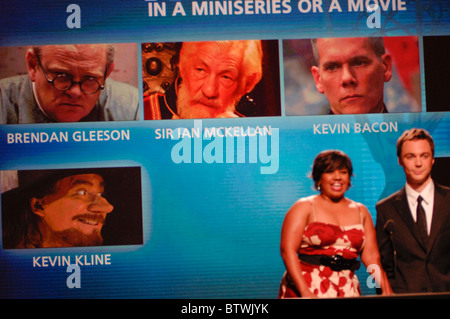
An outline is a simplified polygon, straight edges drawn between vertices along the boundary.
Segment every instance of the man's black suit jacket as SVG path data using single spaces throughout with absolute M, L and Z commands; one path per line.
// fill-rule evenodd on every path
M 433 215 L 430 233 L 426 245 L 422 243 L 407 202 L 405 188 L 378 202 L 376 206 L 377 213 L 376 226 L 377 237 L 383 268 L 387 274 L 392 288 L 395 293 L 450 292 L 450 188 L 435 184 L 435 189 Z M 393 229 L 393 234 L 389 235 L 388 229 Z M 389 226 L 385 227 L 388 222 Z

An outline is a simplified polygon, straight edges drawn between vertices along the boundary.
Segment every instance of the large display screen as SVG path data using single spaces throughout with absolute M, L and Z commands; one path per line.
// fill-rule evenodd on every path
M 435 183 L 450 187 L 448 172 L 450 121 L 447 93 L 450 39 L 450 4 L 446 1 L 275 0 L 201 1 L 138 0 L 126 1 L 24 1 L 2 1 L 0 13 L 0 143 L 1 199 L 0 298 L 277 299 L 286 267 L 280 252 L 282 226 L 287 212 L 299 198 L 319 195 L 311 175 L 315 157 L 324 150 L 339 150 L 347 154 L 353 164 L 352 184 L 344 196 L 365 206 L 375 226 L 377 218 L 376 203 L 405 187 L 405 174 L 397 156 L 396 141 L 406 129 L 423 128 L 434 138 L 435 148 L 432 176 Z M 377 288 L 365 264 L 356 270 L 362 297 L 377 296 Z

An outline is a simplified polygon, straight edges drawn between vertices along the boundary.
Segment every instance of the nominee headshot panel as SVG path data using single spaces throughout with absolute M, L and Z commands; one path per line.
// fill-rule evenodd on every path
M 38 45 L 26 47 L 0 47 L 0 124 L 17 124 L 71 122 L 124 121 L 134 121 L 139 119 L 138 69 L 137 64 L 137 44 L 130 43 L 116 44 L 107 44 Z
M 419 45 L 417 36 L 406 36 L 404 37 L 369 37 L 347 38 L 330 38 L 283 40 L 283 56 L 285 107 L 286 115 L 322 115 L 345 114 L 394 113 L 422 112 L 420 69 Z
M 3 249 L 45 248 L 123 245 L 143 245 L 141 182 L 141 167 L 112 167 L 110 168 L 86 168 L 7 171 L 1 171 L 2 191 L 1 197 L 2 237 Z
M 278 48 L 278 40 L 234 40 L 231 41 L 173 42 L 169 43 L 142 43 L 143 84 L 144 100 L 144 120 L 175 119 L 228 118 L 244 117 L 281 116 L 279 55 Z

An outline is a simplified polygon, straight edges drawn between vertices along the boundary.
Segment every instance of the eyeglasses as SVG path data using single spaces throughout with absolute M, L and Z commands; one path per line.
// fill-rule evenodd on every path
M 38 64 L 46 78 L 47 82 L 51 84 L 56 89 L 60 91 L 65 91 L 70 89 L 76 84 L 80 85 L 80 90 L 86 94 L 93 94 L 99 91 L 104 89 L 104 86 L 99 83 L 96 79 L 89 77 L 84 79 L 80 81 L 74 81 L 70 75 L 64 74 L 60 74 L 56 76 L 53 80 L 49 79 L 49 78 L 44 68 L 41 63 L 39 55 L 37 55 Z

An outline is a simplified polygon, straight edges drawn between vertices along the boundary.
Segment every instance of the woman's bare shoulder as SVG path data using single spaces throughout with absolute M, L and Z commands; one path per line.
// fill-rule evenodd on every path
M 369 216 L 370 218 L 370 213 L 366 206 L 362 203 L 349 199 L 350 202 L 349 205 L 350 208 L 358 210 L 363 218 L 364 219 Z
M 291 207 L 288 212 L 289 213 L 297 214 L 308 213 L 311 211 L 315 196 L 314 194 L 313 196 L 303 197 L 298 199 Z

